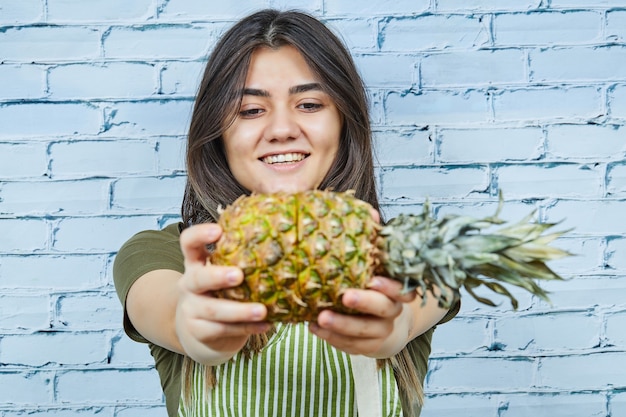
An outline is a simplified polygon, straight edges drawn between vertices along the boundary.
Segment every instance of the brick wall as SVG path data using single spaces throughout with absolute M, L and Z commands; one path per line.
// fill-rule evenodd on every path
M 558 243 L 578 256 L 551 264 L 570 281 L 545 285 L 552 293 L 552 306 L 514 290 L 521 308 L 512 312 L 505 299 L 499 308 L 483 307 L 467 297 L 459 316 L 436 332 L 426 389 L 428 396 L 423 417 L 593 417 L 626 415 L 626 176 L 626 0 L 521 0 L 513 2 L 486 0 L 381 0 L 374 2 L 347 0 L 268 0 L 207 2 L 199 0 L 0 0 L 0 407 L 0 417 L 25 415 L 134 417 L 165 415 L 157 377 L 145 346 L 131 342 L 121 331 L 121 310 L 112 285 L 111 266 L 116 250 L 134 232 L 176 221 L 184 182 L 183 148 L 193 97 L 207 52 L 224 28 L 250 11 L 267 6 L 302 8 L 322 17 L 346 39 L 369 88 L 379 161 L 378 174 L 386 215 L 419 211 L 427 195 L 438 213 L 492 214 L 501 189 L 507 201 L 502 217 L 513 221 L 535 208 L 540 221 L 562 221 L 561 228 L 576 228 Z

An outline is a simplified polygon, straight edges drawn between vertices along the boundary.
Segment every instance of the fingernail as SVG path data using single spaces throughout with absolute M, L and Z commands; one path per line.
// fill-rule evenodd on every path
M 258 305 L 252 307 L 251 313 L 254 319 L 258 319 L 262 317 L 264 313 L 265 308 L 262 306 L 258 306 Z
M 227 271 L 226 276 L 228 283 L 234 285 L 239 283 L 240 275 L 238 270 L 232 269 Z
M 380 280 L 376 278 L 373 278 L 368 282 L 367 286 L 368 288 L 376 290 L 380 289 L 381 285 L 381 281 Z

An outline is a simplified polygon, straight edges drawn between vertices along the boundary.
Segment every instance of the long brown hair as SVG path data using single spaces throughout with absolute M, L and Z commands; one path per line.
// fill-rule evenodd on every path
M 216 220 L 218 207 L 228 205 L 241 195 L 251 193 L 237 182 L 228 166 L 223 143 L 223 133 L 233 120 L 239 107 L 252 53 L 260 47 L 278 48 L 289 45 L 296 48 L 302 55 L 323 89 L 332 98 L 342 117 L 343 123 L 338 152 L 330 169 L 319 188 L 339 191 L 354 190 L 357 197 L 368 202 L 375 208 L 379 208 L 376 185 L 367 97 L 365 87 L 348 50 L 337 36 L 319 20 L 305 13 L 294 11 L 279 11 L 268 9 L 253 14 L 239 21 L 222 36 L 209 57 L 195 102 L 189 131 L 186 158 L 188 179 L 182 206 L 182 216 L 185 225 Z M 412 414 L 413 405 L 422 401 L 421 381 L 423 376 L 418 376 L 407 347 L 390 360 L 400 388 L 409 400 L 403 407 L 406 415 Z M 243 354 L 258 352 L 267 342 L 269 334 L 258 336 L 251 336 Z M 189 394 L 192 363 L 188 358 L 184 370 L 184 393 Z M 215 376 L 210 367 L 206 367 L 209 386 L 213 384 Z

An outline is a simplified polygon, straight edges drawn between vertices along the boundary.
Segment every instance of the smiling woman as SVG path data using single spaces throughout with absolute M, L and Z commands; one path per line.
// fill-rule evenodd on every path
M 149 343 L 160 376 L 170 416 L 221 415 L 229 416 L 310 415 L 355 416 L 357 412 L 355 388 L 361 368 L 354 355 L 365 355 L 371 364 L 377 358 L 378 368 L 372 367 L 371 381 L 380 383 L 374 415 L 395 416 L 418 416 L 422 389 L 434 326 L 451 318 L 458 310 L 458 304 L 448 311 L 418 297 L 416 293 L 404 294 L 401 284 L 382 276 L 372 277 L 369 289 L 346 289 L 342 301 L 347 309 L 361 314 L 347 315 L 324 309 L 314 323 L 268 323 L 264 304 L 216 298 L 215 293 L 238 285 L 244 277 L 240 267 L 209 264 L 207 248 L 218 240 L 223 231 L 216 223 L 219 207 L 227 206 L 241 196 L 253 193 L 296 192 L 315 189 L 354 190 L 355 196 L 378 210 L 366 90 L 347 50 L 333 33 L 316 19 L 304 13 L 263 10 L 240 21 L 224 34 L 209 58 L 196 100 L 188 136 L 187 159 L 188 180 L 182 208 L 183 222 L 171 225 L 160 231 L 145 231 L 131 238 L 118 253 L 114 268 L 115 283 L 125 311 L 125 329 L 132 339 Z M 361 417 L 368 412 L 359 406 Z

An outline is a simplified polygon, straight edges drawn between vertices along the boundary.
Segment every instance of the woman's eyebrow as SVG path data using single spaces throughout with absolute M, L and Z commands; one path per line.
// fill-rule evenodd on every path
M 294 86 L 289 88 L 289 95 L 297 94 L 309 91 L 322 91 L 321 83 L 308 83 Z M 271 95 L 267 90 L 251 88 L 244 88 L 241 95 L 247 95 L 261 97 L 270 97 Z

